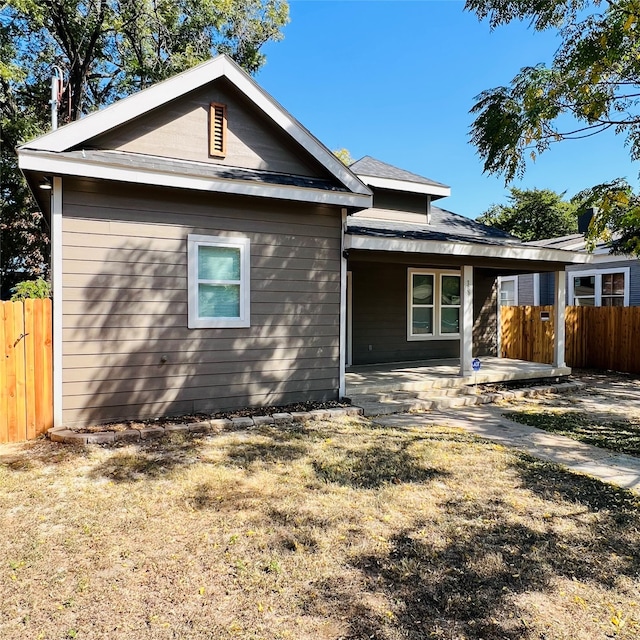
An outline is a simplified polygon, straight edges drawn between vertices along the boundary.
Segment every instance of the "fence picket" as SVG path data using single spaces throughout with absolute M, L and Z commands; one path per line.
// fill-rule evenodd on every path
M 23 302 L 0 302 L 0 442 L 15 442 L 36 437 L 52 426 L 52 345 L 51 300 L 27 300 Z
M 565 315 L 565 334 L 566 362 L 570 367 L 604 369 L 640 374 L 640 341 L 636 339 L 640 332 L 640 307 L 567 307 Z M 554 308 L 550 306 L 540 307 L 501 307 L 500 313 L 501 325 L 501 353 L 503 357 L 546 363 L 553 363 L 553 320 Z M 550 321 L 541 321 L 541 311 L 549 311 Z

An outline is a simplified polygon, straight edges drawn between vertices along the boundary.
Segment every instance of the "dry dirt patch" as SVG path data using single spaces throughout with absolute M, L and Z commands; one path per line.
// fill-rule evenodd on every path
M 0 638 L 128 638 L 359 639 L 545 639 L 637 638 L 639 633 L 640 563 L 637 552 L 640 524 L 640 505 L 632 495 L 441 426 L 400 430 L 373 427 L 367 420 L 350 418 L 283 429 L 266 428 L 194 438 L 174 435 L 164 440 L 111 448 L 79 448 L 43 442 L 0 448 L 0 602 Z

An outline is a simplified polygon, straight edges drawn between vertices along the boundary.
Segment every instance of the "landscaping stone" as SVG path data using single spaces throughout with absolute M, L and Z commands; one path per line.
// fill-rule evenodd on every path
M 252 417 L 254 424 L 256 427 L 264 425 L 274 425 L 275 423 L 274 418 L 268 414 L 263 416 L 256 416 Z
M 184 423 L 180 424 L 169 424 L 164 426 L 164 430 L 166 434 L 173 433 L 189 433 L 189 425 Z
M 241 429 L 250 428 L 254 426 L 254 420 L 250 417 L 236 417 L 232 419 L 232 425 L 234 429 Z
M 111 444 L 115 442 L 115 432 L 97 432 L 95 433 L 82 434 L 86 436 L 86 444 Z
M 330 415 L 329 410 L 317 409 L 318 410 L 313 410 L 309 412 L 310 418 L 313 420 L 321 420 L 329 417 Z
M 232 420 L 225 418 L 218 419 L 213 419 L 209 421 L 209 423 L 212 429 L 217 431 L 220 430 L 224 430 L 232 427 L 233 425 Z
M 273 413 L 272 417 L 276 425 L 283 425 L 291 423 L 293 420 L 291 413 Z
M 189 423 L 185 425 L 190 433 L 204 433 L 209 431 L 211 425 L 209 421 L 202 421 L 200 422 Z
M 159 438 L 163 436 L 165 432 L 162 427 L 144 427 L 139 430 L 140 432 L 140 438 L 144 440 L 146 439 Z
M 67 442 L 66 438 L 71 436 L 78 435 L 74 431 L 67 429 L 61 429 L 59 428 L 55 430 L 51 429 L 47 432 L 52 442 L 60 442 L 64 443 Z
M 129 429 L 121 431 L 115 432 L 115 442 L 136 442 L 141 439 L 141 435 L 139 429 Z
M 311 419 L 311 416 L 309 412 L 291 412 L 291 416 L 293 421 L 296 422 L 301 422 L 299 423 L 305 422 Z

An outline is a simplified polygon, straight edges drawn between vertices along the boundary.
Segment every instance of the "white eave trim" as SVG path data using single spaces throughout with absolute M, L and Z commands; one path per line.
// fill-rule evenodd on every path
M 359 208 L 371 207 L 372 195 L 289 186 L 213 177 L 195 176 L 182 173 L 165 172 L 150 168 L 128 167 L 65 156 L 22 149 L 19 154 L 19 166 L 22 171 L 36 171 L 48 174 L 83 177 L 157 186 L 173 187 L 192 190 L 271 198 Z
M 354 193 L 370 195 L 370 190 L 328 149 L 321 143 L 267 93 L 231 59 L 225 55 L 220 55 L 213 59 L 121 100 L 78 121 L 69 124 L 25 144 L 19 150 L 32 149 L 46 151 L 61 152 L 80 146 L 84 142 L 147 113 L 221 77 L 225 77 L 259 108 L 317 160 L 346 187 Z
M 380 188 L 392 190 L 409 192 L 435 196 L 440 197 L 445 197 L 450 196 L 451 192 L 450 187 L 434 185 L 429 185 L 415 182 L 357 174 L 360 179 L 367 185 Z
M 415 240 L 399 238 L 390 238 L 345 234 L 345 249 L 362 249 L 367 250 L 435 254 L 452 256 L 507 259 L 551 262 L 584 264 L 592 262 L 592 257 L 587 254 L 554 249 L 549 249 L 519 245 L 515 246 L 497 245 L 488 245 L 471 243 L 424 240 Z

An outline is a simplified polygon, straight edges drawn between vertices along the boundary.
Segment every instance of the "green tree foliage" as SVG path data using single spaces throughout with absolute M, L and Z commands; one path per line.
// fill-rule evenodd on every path
M 39 277 L 38 279 L 19 282 L 16 286 L 12 288 L 12 292 L 11 301 L 18 301 L 26 299 L 42 299 L 51 297 L 51 288 L 49 282 Z
M 577 216 L 578 206 L 574 203 L 563 200 L 563 195 L 550 190 L 541 190 L 537 189 L 525 190 L 510 188 L 509 205 L 493 205 L 485 212 L 477 218 L 478 222 L 500 229 L 513 235 L 524 241 L 532 241 L 562 236 L 577 232 Z
M 333 151 L 333 153 L 341 162 L 347 166 L 350 166 L 354 161 L 348 149 L 344 148 L 340 148 Z
M 485 171 L 503 173 L 508 180 L 523 173 L 528 159 L 546 150 L 551 143 L 572 138 L 586 137 L 610 129 L 626 135 L 632 159 L 640 159 L 640 2 L 636 0 L 610 0 L 606 2 L 583 0 L 467 0 L 466 7 L 482 18 L 488 18 L 492 28 L 516 20 L 528 20 L 536 30 L 556 29 L 561 41 L 550 66 L 541 65 L 523 68 L 509 85 L 487 90 L 480 94 L 471 112 L 477 115 L 472 127 L 472 140 L 483 158 Z
M 549 66 L 541 65 L 523 68 L 508 85 L 487 90 L 478 95 L 472 113 L 476 116 L 471 128 L 471 139 L 483 159 L 485 172 L 503 174 L 507 182 L 524 174 L 527 162 L 546 150 L 554 142 L 588 137 L 610 129 L 624 136 L 632 160 L 640 160 L 640 0 L 466 0 L 466 9 L 489 21 L 491 29 L 513 21 L 528 21 L 535 30 L 556 30 L 560 38 L 560 44 Z M 626 181 L 617 180 L 594 188 L 585 196 L 597 210 L 589 231 L 590 240 L 624 238 L 615 246 L 630 248 L 640 257 L 640 231 L 640 208 Z
M 171 76 L 219 53 L 226 53 L 252 74 L 266 62 L 261 49 L 264 43 L 282 38 L 281 30 L 288 21 L 287 0 L 4 0 L 0 5 L 0 69 L 1 191 L 2 201 L 0 275 L 4 289 L 15 284 L 16 279 L 46 274 L 48 261 L 47 230 L 35 204 L 17 168 L 14 150 L 18 144 L 48 130 L 50 85 L 53 64 L 61 68 L 65 79 L 58 115 L 60 124 L 77 119 L 134 91 Z

